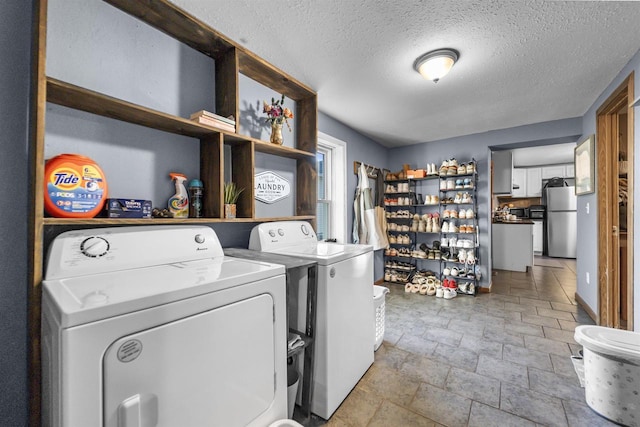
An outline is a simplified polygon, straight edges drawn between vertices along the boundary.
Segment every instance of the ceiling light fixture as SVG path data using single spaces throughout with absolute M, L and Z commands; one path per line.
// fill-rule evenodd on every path
M 414 63 L 414 69 L 424 77 L 425 79 L 434 81 L 436 83 L 444 76 L 448 73 L 458 59 L 459 53 L 455 50 L 446 48 L 432 51 L 418 57 Z

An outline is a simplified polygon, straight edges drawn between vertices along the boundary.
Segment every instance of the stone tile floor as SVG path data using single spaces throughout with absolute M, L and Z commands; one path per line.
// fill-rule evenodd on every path
M 406 293 L 401 285 L 386 283 L 391 292 L 386 296 L 386 332 L 383 344 L 375 354 L 375 362 L 327 423 L 314 415 L 310 420 L 298 420 L 306 426 L 380 426 L 391 427 L 414 426 L 614 426 L 588 407 L 570 359 L 580 348 L 572 338 L 576 325 L 594 323 L 577 304 L 574 297 L 576 285 L 575 260 L 560 260 L 564 268 L 536 266 L 526 273 L 499 271 L 494 275 L 492 291 L 474 297 L 461 295 L 451 300 Z

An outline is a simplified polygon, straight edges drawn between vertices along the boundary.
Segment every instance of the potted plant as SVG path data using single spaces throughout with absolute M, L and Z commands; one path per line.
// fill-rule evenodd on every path
M 231 219 L 236 218 L 236 203 L 240 195 L 244 190 L 244 188 L 238 188 L 234 182 L 227 182 L 224 186 L 224 217 Z

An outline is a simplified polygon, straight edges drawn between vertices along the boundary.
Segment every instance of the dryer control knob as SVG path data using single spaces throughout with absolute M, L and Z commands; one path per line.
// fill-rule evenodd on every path
M 278 233 L 280 236 L 284 236 L 284 234 L 285 234 L 283 229 L 279 228 L 281 229 L 278 229 Z
M 273 230 L 269 230 L 269 232 L 268 232 L 271 237 L 275 237 L 276 235 L 275 231 Z
M 201 244 L 205 242 L 205 237 L 203 235 L 199 234 L 198 233 L 195 237 L 195 242 Z
M 309 231 L 306 225 L 302 224 L 304 225 L 301 225 L 301 230 L 304 235 L 309 235 Z
M 110 247 L 109 243 L 106 239 L 102 237 L 93 236 L 87 238 L 81 243 L 80 248 L 81 252 L 86 256 L 92 258 L 97 258 L 106 255 Z

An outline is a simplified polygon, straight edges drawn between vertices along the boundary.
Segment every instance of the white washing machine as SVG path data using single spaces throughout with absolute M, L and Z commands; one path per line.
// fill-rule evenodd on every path
M 374 280 L 372 247 L 367 245 L 356 245 L 319 242 L 311 225 L 304 221 L 285 221 L 260 224 L 253 228 L 250 238 L 249 249 L 312 259 L 318 262 L 315 358 L 311 411 L 324 419 L 328 419 L 358 382 L 374 361 L 373 340 L 375 328 L 372 292 Z M 304 317 L 294 318 L 290 317 L 289 321 L 300 330 L 304 330 Z M 305 307 L 305 303 L 298 303 L 298 307 Z M 302 315 L 305 310 L 298 310 Z M 306 295 L 305 291 L 298 295 Z
M 71 231 L 60 235 L 51 244 L 43 287 L 42 315 L 43 425 L 71 427 L 230 426 L 265 426 L 287 416 L 286 349 L 286 304 L 284 266 L 226 257 L 212 228 L 195 226 L 142 226 Z

